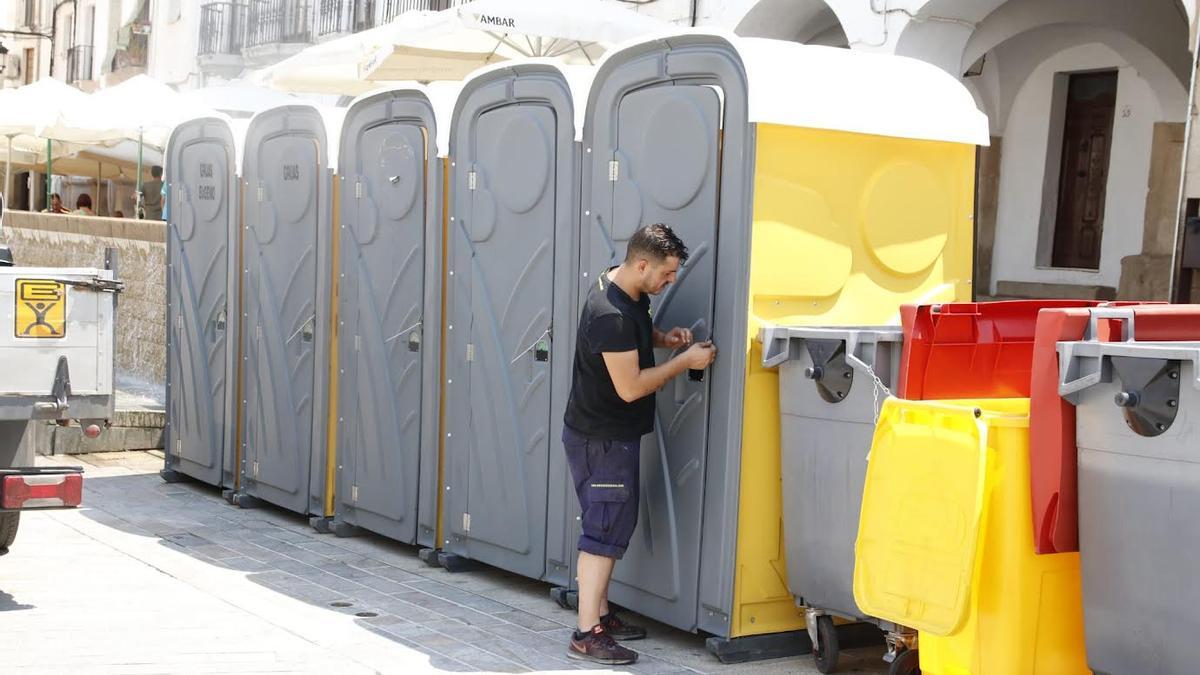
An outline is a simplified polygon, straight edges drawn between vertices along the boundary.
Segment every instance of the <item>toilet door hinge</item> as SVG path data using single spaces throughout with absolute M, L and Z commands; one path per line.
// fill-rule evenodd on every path
M 471 191 L 475 191 L 477 188 L 477 172 L 473 170 L 468 173 L 468 189 Z
M 182 455 L 182 439 L 176 439 L 174 446 L 174 454 L 178 456 Z
M 616 182 L 619 177 L 619 160 L 610 160 L 608 170 L 608 178 L 610 182 Z
M 259 478 L 259 463 L 257 460 L 252 463 L 252 474 L 255 479 Z
M 357 485 L 351 485 L 351 503 L 357 503 L 359 499 L 359 489 Z
M 361 351 L 361 335 L 354 335 L 354 351 Z
M 265 191 L 263 187 L 259 186 L 256 193 L 257 198 L 257 202 L 260 203 L 264 202 L 265 196 Z
M 464 512 L 462 520 L 463 522 L 463 528 L 462 528 L 464 532 L 470 532 L 471 518 L 470 514 Z
M 466 360 L 473 363 L 475 355 L 475 346 L 469 342 L 466 346 Z
M 363 195 L 363 186 L 361 181 L 356 181 L 355 186 L 355 199 L 362 199 Z

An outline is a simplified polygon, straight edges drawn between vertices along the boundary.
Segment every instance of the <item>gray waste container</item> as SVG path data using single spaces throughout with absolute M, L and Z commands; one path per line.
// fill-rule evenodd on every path
M 328 455 L 329 415 L 328 387 L 332 340 L 331 249 L 334 222 L 332 166 L 343 111 L 299 105 L 273 108 L 256 115 L 248 129 L 244 164 L 243 345 L 243 400 L 241 493 L 301 513 L 327 519 L 333 511 L 328 487 L 333 478 Z
M 237 463 L 235 419 L 237 339 L 239 320 L 237 259 L 240 249 L 240 194 L 238 176 L 238 143 L 229 124 L 224 119 L 209 117 L 185 122 L 174 129 L 165 152 L 165 179 L 169 186 L 169 220 L 167 224 L 167 287 L 166 340 L 167 352 L 165 454 L 164 479 L 175 481 L 180 473 L 217 487 L 234 487 Z
M 1060 342 L 1060 393 L 1077 407 L 1079 541 L 1088 667 L 1101 674 L 1149 673 L 1183 675 L 1197 672 L 1197 658 L 1190 643 L 1200 631 L 1200 585 L 1196 580 L 1195 564 L 1200 558 L 1200 371 L 1200 342 L 1108 342 Z M 1136 328 L 1125 331 L 1131 341 Z
M 905 641 L 907 649 L 915 646 L 915 632 L 867 616 L 858 608 L 853 595 L 855 548 L 866 469 L 878 411 L 899 373 L 903 335 L 900 327 L 867 327 L 821 328 L 779 326 L 762 329 L 763 367 L 779 369 L 779 389 L 784 540 L 786 551 L 788 586 L 798 605 L 806 607 L 807 630 L 814 645 L 813 655 L 821 672 L 833 672 L 838 660 L 838 648 L 833 629 L 833 618 L 873 623 Z
M 448 220 L 446 318 L 447 323 L 444 426 L 443 561 L 453 556 L 475 560 L 540 580 L 545 572 L 548 468 L 551 452 L 560 452 L 561 419 L 569 385 L 572 353 L 555 340 L 574 326 L 573 286 L 577 261 L 578 142 L 572 80 L 562 68 L 546 63 L 528 63 L 483 70 L 465 82 L 455 109 L 450 141 L 450 212 Z
M 434 546 L 437 494 L 439 367 L 441 330 L 442 164 L 437 140 L 440 126 L 449 124 L 449 119 L 440 119 L 423 86 L 415 85 L 369 94 L 352 102 L 343 125 L 337 178 L 340 188 L 338 318 L 338 402 L 336 518 L 332 530 L 342 536 L 360 527 L 406 543 Z

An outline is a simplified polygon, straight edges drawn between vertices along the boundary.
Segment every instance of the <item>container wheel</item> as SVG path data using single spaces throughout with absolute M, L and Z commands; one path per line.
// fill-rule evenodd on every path
M 818 670 L 822 673 L 832 673 L 836 671 L 839 657 L 839 647 L 837 633 L 831 616 L 827 615 L 817 617 L 817 633 L 818 643 L 814 645 L 813 656 Z
M 889 675 L 920 675 L 919 658 L 918 650 L 904 650 L 897 654 L 890 666 L 889 671 Z
M 4 555 L 15 539 L 19 524 L 20 516 L 20 511 L 11 511 L 9 512 L 0 512 L 0 555 Z

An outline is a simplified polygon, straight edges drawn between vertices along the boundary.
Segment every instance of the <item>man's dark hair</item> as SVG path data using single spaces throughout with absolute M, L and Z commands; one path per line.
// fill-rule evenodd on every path
M 161 177 L 163 173 L 162 167 L 156 165 L 151 168 L 151 173 L 152 177 L 156 179 Z
M 83 193 L 78 196 L 76 202 L 76 208 L 86 208 L 91 209 L 93 205 L 92 200 L 89 194 Z
M 681 264 L 687 261 L 688 255 L 688 248 L 667 224 L 656 223 L 640 227 L 628 241 L 626 261 L 632 261 L 640 256 L 660 262 L 671 256 L 677 257 Z

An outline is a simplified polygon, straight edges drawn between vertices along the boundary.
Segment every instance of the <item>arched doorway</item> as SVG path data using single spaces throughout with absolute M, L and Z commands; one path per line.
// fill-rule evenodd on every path
M 1191 64 L 1189 27 L 1196 5 L 1190 0 L 1148 0 L 1134 4 L 1119 0 L 930 0 L 915 13 L 895 42 L 895 53 L 925 59 L 960 77 L 989 117 L 994 143 L 981 151 L 978 176 L 978 293 L 985 296 L 1017 297 L 1168 298 L 1172 256 Z

